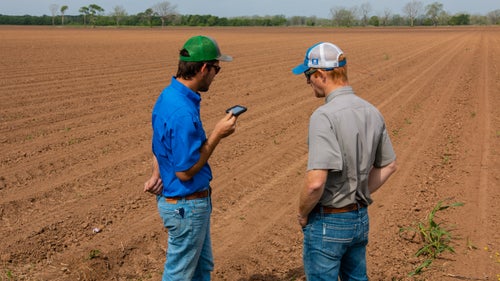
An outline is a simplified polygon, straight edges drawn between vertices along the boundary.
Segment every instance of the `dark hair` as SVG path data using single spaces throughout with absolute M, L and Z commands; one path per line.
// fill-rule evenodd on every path
M 180 60 L 179 59 L 177 74 L 176 73 L 176 78 L 182 78 L 186 80 L 189 80 L 193 78 L 201 69 L 205 63 L 209 63 L 217 61 L 215 60 L 210 61 L 194 62 L 188 62 Z M 187 57 L 189 57 L 189 53 L 186 49 L 182 49 L 181 51 L 180 49 L 180 56 Z

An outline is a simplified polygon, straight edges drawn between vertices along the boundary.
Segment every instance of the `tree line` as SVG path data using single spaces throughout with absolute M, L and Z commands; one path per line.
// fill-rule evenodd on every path
M 211 15 L 181 15 L 176 11 L 177 7 L 167 1 L 161 2 L 137 14 L 129 15 L 123 6 L 116 6 L 106 14 L 104 9 L 95 3 L 79 8 L 79 15 L 65 15 L 69 7 L 65 5 L 60 6 L 56 4 L 49 5 L 50 15 L 36 16 L 26 15 L 20 16 L 0 15 L 0 24 L 15 25 L 66 25 L 95 27 L 96 26 L 159 26 L 163 27 L 168 26 L 333 26 L 342 27 L 365 26 L 427 26 L 450 25 L 500 25 L 500 8 L 483 15 L 473 15 L 465 13 L 451 14 L 445 11 L 443 4 L 436 2 L 424 6 L 422 2 L 415 0 L 411 0 L 402 8 L 402 14 L 394 13 L 387 8 L 382 14 L 376 15 L 372 14 L 372 9 L 370 3 L 364 3 L 358 6 L 348 7 L 334 7 L 330 9 L 330 18 L 307 17 L 299 16 L 287 17 L 283 15 L 240 17 L 219 17 Z

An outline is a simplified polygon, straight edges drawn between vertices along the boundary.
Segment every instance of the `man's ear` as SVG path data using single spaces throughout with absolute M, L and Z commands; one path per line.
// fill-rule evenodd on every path
M 205 77 L 209 75 L 210 70 L 209 65 L 208 67 L 206 63 L 204 63 L 203 66 L 202 66 L 197 74 L 198 75 L 201 77 Z
M 319 77 L 318 78 L 324 83 L 326 83 L 327 75 L 326 71 L 325 71 L 321 69 L 319 70 L 314 74 L 318 74 Z
M 205 62 L 201 68 L 200 67 L 200 72 L 206 72 L 204 71 L 208 70 L 207 64 Z

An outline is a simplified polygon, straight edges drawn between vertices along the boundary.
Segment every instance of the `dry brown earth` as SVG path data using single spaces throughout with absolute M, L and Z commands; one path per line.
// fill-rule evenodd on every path
M 446 253 L 415 280 L 500 280 L 500 27 L 386 29 L 268 28 L 86 29 L 0 26 L 0 280 L 159 280 L 163 265 L 167 234 L 162 228 L 153 197 L 142 192 L 143 184 L 150 174 L 150 116 L 153 103 L 176 69 L 177 53 L 183 42 L 192 35 L 205 34 L 217 39 L 223 51 L 234 56 L 234 63 L 224 63 L 209 93 L 203 95 L 202 112 L 205 128 L 209 133 L 226 108 L 234 104 L 244 104 L 250 109 L 239 120 L 237 132 L 220 144 L 210 162 L 214 170 L 212 232 L 215 260 L 214 280 L 303 280 L 301 231 L 295 220 L 298 196 L 303 180 L 307 157 L 306 134 L 309 115 L 324 101 L 314 98 L 303 77 L 291 75 L 291 68 L 301 61 L 306 48 L 319 41 L 332 41 L 344 49 L 348 57 L 351 82 L 357 94 L 375 104 L 385 116 L 398 157 L 399 170 L 381 190 L 374 195 L 375 203 L 370 207 L 371 231 L 368 260 L 371 280 L 413 280 L 407 276 L 422 260 L 413 256 L 421 244 L 399 235 L 399 229 L 423 220 L 438 201 L 465 202 L 464 206 L 439 212 L 437 220 L 453 230 L 455 254 Z M 103 230 L 93 234 L 95 226 Z

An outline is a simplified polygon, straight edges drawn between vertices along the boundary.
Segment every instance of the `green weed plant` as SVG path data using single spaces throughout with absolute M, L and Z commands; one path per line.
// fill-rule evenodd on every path
M 427 216 L 425 221 L 418 222 L 416 226 L 403 228 L 400 228 L 400 233 L 406 231 L 412 232 L 415 234 L 419 234 L 424 244 L 415 254 L 416 257 L 425 256 L 426 258 L 416 269 L 409 273 L 410 277 L 421 273 L 424 269 L 429 267 L 436 258 L 442 253 L 446 251 L 453 253 L 455 252 L 453 248 L 450 244 L 452 240 L 452 236 L 449 230 L 440 223 L 436 222 L 436 213 L 447 209 L 451 207 L 463 206 L 465 203 L 457 202 L 448 205 L 444 204 L 444 201 L 439 201 Z
M 89 261 L 90 260 L 100 257 L 101 252 L 99 250 L 95 249 L 94 249 L 90 251 L 88 257 Z

